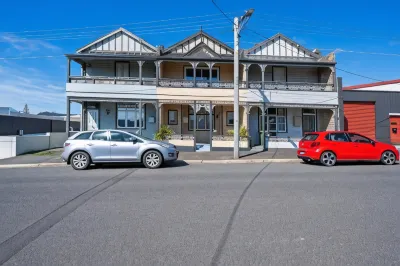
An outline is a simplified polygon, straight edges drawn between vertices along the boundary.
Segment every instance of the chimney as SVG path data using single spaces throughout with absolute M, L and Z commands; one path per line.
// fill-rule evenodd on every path
M 318 55 L 321 55 L 321 53 L 319 49 L 314 49 L 312 52 Z
M 158 55 L 162 55 L 164 48 L 164 46 L 163 45 L 159 45 L 158 47 L 157 45 L 157 49 Z

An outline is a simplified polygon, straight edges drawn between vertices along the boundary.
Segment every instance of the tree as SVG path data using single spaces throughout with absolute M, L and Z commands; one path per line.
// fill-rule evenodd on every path
M 25 104 L 23 111 L 23 113 L 28 114 L 29 114 L 29 109 L 27 104 Z

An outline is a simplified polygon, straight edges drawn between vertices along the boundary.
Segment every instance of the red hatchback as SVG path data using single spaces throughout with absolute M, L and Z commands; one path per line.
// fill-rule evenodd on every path
M 340 131 L 334 131 L 330 132 L 319 132 L 307 133 L 299 143 L 299 148 L 297 152 L 298 158 L 299 158 L 306 162 L 320 161 L 323 165 L 330 166 L 335 165 L 337 161 L 380 161 L 384 164 L 388 165 L 392 165 L 399 160 L 399 151 L 392 145 L 378 142 L 356 133 Z

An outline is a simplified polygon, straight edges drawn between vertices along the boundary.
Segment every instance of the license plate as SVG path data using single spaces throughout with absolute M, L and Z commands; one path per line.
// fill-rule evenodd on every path
M 304 155 L 306 153 L 304 152 L 300 152 L 300 155 Z

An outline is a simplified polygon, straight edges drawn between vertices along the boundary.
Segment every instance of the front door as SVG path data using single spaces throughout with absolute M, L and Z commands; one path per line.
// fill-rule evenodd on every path
M 111 131 L 110 134 L 111 140 L 110 144 L 111 150 L 111 161 L 133 161 L 138 160 L 138 153 L 139 149 L 142 144 L 140 141 L 133 136 L 122 132 L 115 131 Z M 136 142 L 133 141 L 136 140 Z
M 85 147 L 88 151 L 93 161 L 109 161 L 110 159 L 110 143 L 107 131 L 97 131 L 92 134 L 90 141 L 89 139 L 85 145 Z
M 87 123 L 87 130 L 98 130 L 99 114 L 99 113 L 98 109 L 88 109 L 87 114 L 88 112 L 87 118 L 88 116 Z

